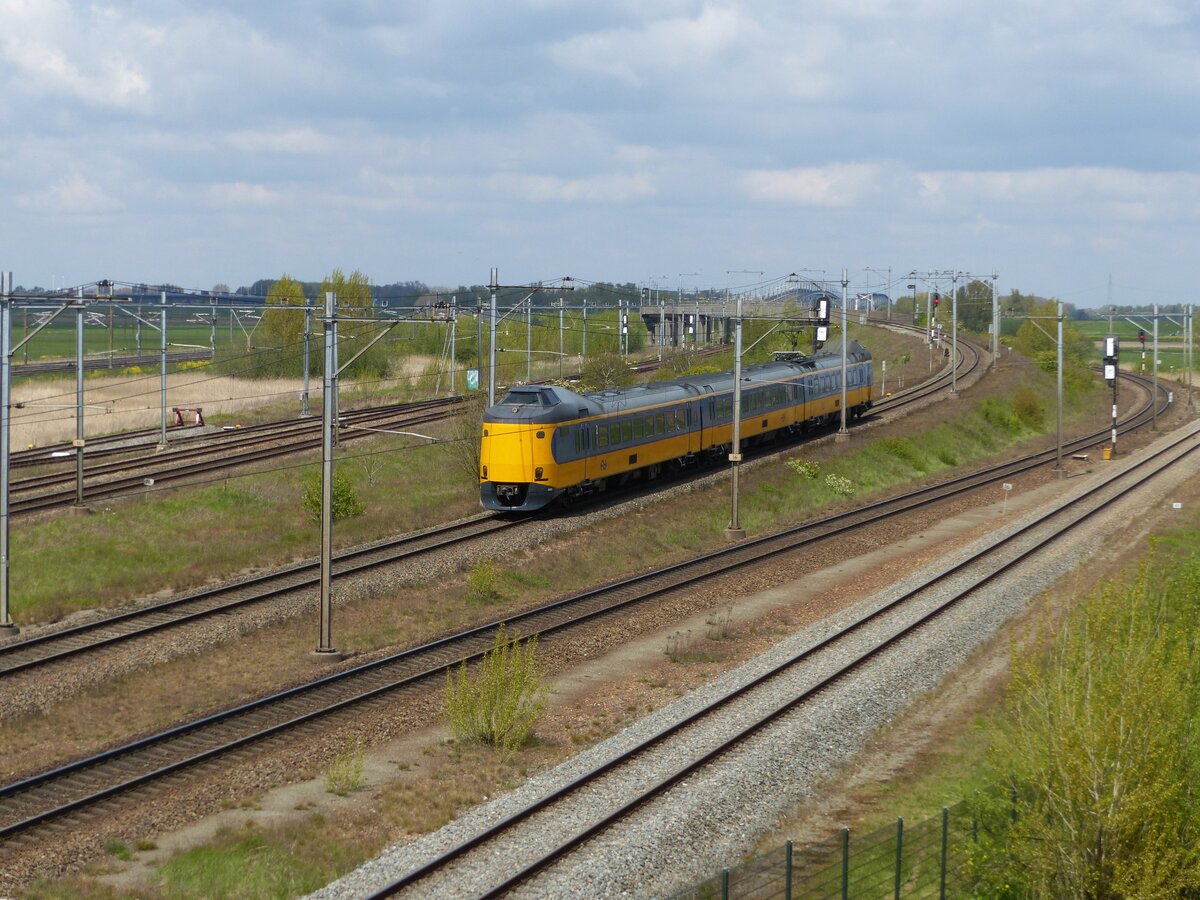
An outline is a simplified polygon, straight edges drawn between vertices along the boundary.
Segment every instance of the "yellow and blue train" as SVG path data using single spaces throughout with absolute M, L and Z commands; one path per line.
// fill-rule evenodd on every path
M 482 506 L 499 511 L 535 511 L 563 496 L 579 495 L 638 478 L 655 478 L 669 465 L 685 465 L 705 454 L 727 454 L 732 442 L 734 373 L 725 371 L 581 395 L 561 386 L 525 385 L 514 387 L 483 415 L 479 478 Z M 830 422 L 841 414 L 841 352 L 830 351 L 812 356 L 785 354 L 775 361 L 743 368 L 740 441 L 747 447 L 785 429 L 793 431 Z M 847 351 L 847 415 L 857 417 L 872 406 L 873 369 L 870 352 L 854 341 Z

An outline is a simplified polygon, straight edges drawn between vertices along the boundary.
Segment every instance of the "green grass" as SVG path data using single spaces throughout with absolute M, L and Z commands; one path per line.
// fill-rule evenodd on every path
M 916 760 L 892 780 L 854 786 L 859 811 L 851 817 L 851 882 L 853 886 L 857 872 L 884 872 L 892 874 L 894 862 L 896 819 L 905 819 L 905 845 L 910 848 L 916 831 L 933 831 L 940 840 L 940 810 L 963 801 L 994 794 L 997 773 L 988 756 L 1007 740 L 1000 726 L 1007 714 L 999 691 L 985 700 L 967 727 L 943 733 L 929 757 Z M 1193 524 L 1149 538 L 1153 556 L 1151 583 L 1163 583 L 1183 570 L 1183 578 L 1172 585 L 1173 597 L 1196 593 L 1194 549 L 1200 545 L 1200 531 Z M 958 866 L 983 866 L 985 880 L 996 862 L 987 856 L 1005 853 L 1003 836 L 993 845 L 964 841 L 972 860 L 958 855 Z M 1008 882 L 993 872 L 978 895 L 992 895 Z M 969 826 L 961 809 L 957 825 L 952 818 L 952 828 L 964 840 Z M 904 876 L 920 883 L 929 873 L 906 868 Z M 1008 806 L 1006 798 L 998 805 L 1004 825 L 1008 823 Z M 878 740 L 888 741 L 887 731 Z
M 1109 334 L 1117 334 L 1123 346 L 1137 345 L 1137 334 L 1140 328 L 1146 331 L 1149 344 L 1152 326 L 1148 320 L 1145 325 L 1140 326 L 1121 318 L 1114 318 L 1111 330 L 1107 319 L 1097 320 L 1071 320 L 1070 324 L 1072 328 L 1094 340 L 1099 340 Z M 1159 321 L 1160 340 L 1182 341 L 1182 328 L 1174 323 Z M 1135 314 L 1134 319 L 1138 318 Z
M 238 897 L 247 900 L 254 898 L 285 898 L 299 896 L 317 889 L 330 881 L 334 873 L 323 853 L 297 853 L 288 845 L 287 832 L 269 835 L 252 828 L 222 831 L 213 842 L 177 855 L 161 868 L 161 895 L 166 898 L 185 900 L 192 898 Z
M 28 345 L 14 354 L 14 362 L 33 361 L 44 358 L 73 357 L 76 352 L 76 328 L 73 316 L 65 315 L 30 338 Z M 115 353 L 131 354 L 137 351 L 137 333 L 135 320 L 120 313 L 114 315 L 112 328 L 88 324 L 84 331 L 85 354 L 107 353 L 111 345 Z M 188 323 L 179 311 L 168 318 L 167 332 L 171 350 L 189 349 L 186 345 L 208 348 L 214 335 L 210 324 Z M 235 328 L 234 339 L 230 340 L 227 311 L 221 310 L 217 315 L 216 342 L 218 349 L 229 346 L 244 347 L 244 336 Z M 158 331 L 143 324 L 141 331 L 141 353 L 154 354 L 159 352 L 161 339 Z M 18 344 L 35 328 L 32 319 L 27 332 L 19 310 L 13 317 L 13 344 Z M 142 310 L 143 317 L 158 325 L 158 312 L 147 307 Z
M 318 468 L 315 462 L 298 465 L 285 462 L 270 472 L 227 479 L 202 487 L 152 494 L 146 498 L 95 502 L 96 515 L 17 522 L 11 533 L 11 610 L 18 622 L 52 621 L 77 610 L 92 608 L 171 587 L 183 589 L 254 566 L 319 554 L 319 526 L 309 521 L 301 503 L 304 476 Z M 336 467 L 350 478 L 367 508 L 363 515 L 336 523 L 335 544 L 346 546 L 376 539 L 383 534 L 422 527 L 477 510 L 477 487 L 471 479 L 445 474 L 457 471 L 446 445 L 420 446 L 408 451 L 376 452 L 396 443 L 372 439 L 351 445 Z M 370 480 L 355 456 L 375 453 L 366 458 L 380 463 Z
M 919 442 L 904 438 L 880 438 L 863 442 L 853 441 L 848 449 L 822 462 L 819 477 L 808 478 L 788 468 L 750 476 L 740 498 L 744 526 L 753 531 L 767 531 L 778 521 L 808 515 L 841 499 L 826 477 L 833 474 L 852 482 L 854 498 L 906 484 L 994 454 L 1044 431 L 1025 422 L 1010 399 L 988 399 L 963 410 L 962 415 L 923 433 Z M 690 535 L 713 526 L 711 522 L 685 526 L 677 540 L 683 547 L 691 543 Z M 1053 416 L 1045 415 L 1043 421 L 1052 421 Z
M 1103 349 L 1100 342 L 1107 334 L 1117 334 L 1120 340 L 1119 352 L 1122 368 L 1127 371 L 1151 373 L 1153 368 L 1153 342 L 1151 329 L 1145 328 L 1147 338 L 1144 350 L 1137 338 L 1139 327 L 1128 321 L 1114 321 L 1111 332 L 1107 321 L 1072 321 L 1070 325 L 1095 343 L 1088 357 L 1089 365 L 1100 365 Z M 1160 323 L 1159 340 L 1161 344 L 1180 345 L 1172 348 L 1160 347 L 1159 358 L 1159 371 L 1164 377 L 1185 373 L 1186 355 L 1183 347 L 1184 339 L 1179 327 L 1169 323 Z

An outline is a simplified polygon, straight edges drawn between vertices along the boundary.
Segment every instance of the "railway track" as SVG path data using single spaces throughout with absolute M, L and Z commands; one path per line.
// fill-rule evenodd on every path
M 142 490 L 149 484 L 166 483 L 320 447 L 321 421 L 319 416 L 276 421 L 218 433 L 203 432 L 194 436 L 186 447 L 174 446 L 159 453 L 157 445 L 162 430 L 150 428 L 89 439 L 85 453 L 84 502 Z M 13 452 L 10 463 L 12 468 L 69 466 L 12 481 L 10 513 L 19 514 L 72 505 L 77 501 L 77 477 L 74 446 L 66 441 L 44 447 Z M 367 430 L 355 432 L 355 426 L 366 429 L 429 424 L 453 416 L 465 399 L 460 396 L 381 406 L 343 412 L 339 418 L 342 440 L 351 440 L 371 433 Z M 662 364 L 655 359 L 632 366 L 639 373 L 653 371 Z M 721 347 L 699 352 L 698 357 L 721 352 Z M 196 426 L 172 426 L 172 435 Z
M 212 439 L 166 450 L 152 455 L 95 464 L 84 470 L 84 501 L 103 499 L 145 488 L 149 484 L 168 483 L 299 452 L 321 448 L 321 420 L 308 418 L 267 424 L 218 434 Z M 410 428 L 443 420 L 456 413 L 462 402 L 461 396 L 349 411 L 339 417 L 342 441 L 369 435 L 372 428 Z M 72 472 L 56 472 L 18 479 L 12 482 L 11 513 L 40 511 L 73 504 L 76 499 L 76 475 Z M 108 448 L 111 454 L 121 454 L 120 448 Z
M 213 615 L 225 613 L 254 604 L 280 599 L 319 583 L 319 562 L 309 562 L 271 573 L 196 592 L 65 629 L 0 646 L 0 679 L 58 660 L 68 658 Z M 348 575 L 477 539 L 537 519 L 533 516 L 515 519 L 484 514 L 412 535 L 403 535 L 369 547 L 339 553 L 334 560 L 334 577 Z M 908 396 L 895 398 L 898 404 L 913 402 L 941 389 L 940 377 Z M 979 363 L 978 353 L 966 356 L 967 374 Z
M 84 370 L 89 371 L 138 366 L 157 367 L 161 362 L 161 354 L 123 354 L 111 356 L 107 355 L 85 357 L 83 363 Z M 77 371 L 75 358 L 55 360 L 31 363 L 15 363 L 12 367 L 12 376 L 16 377 Z M 203 361 L 212 359 L 212 352 L 208 350 L 190 350 L 167 352 L 167 361 L 170 366 L 186 362 Z
M 95 755 L 0 787 L 0 846 L 36 839 L 39 827 L 111 801 L 202 764 L 218 760 L 249 745 L 341 714 L 350 715 L 375 701 L 392 702 L 400 692 L 427 684 L 464 660 L 476 659 L 490 647 L 498 623 L 493 622 L 413 648 Z M 1045 451 L 1022 461 L 995 467 L 755 539 L 572 596 L 509 617 L 505 622 L 512 635 L 553 635 L 747 566 L 977 487 L 1000 479 L 1053 458 L 1053 451 Z M 1074 441 L 1079 447 L 1102 441 L 1107 432 Z M 1151 414 L 1149 405 L 1139 413 L 1141 419 Z
M 89 439 L 84 461 L 83 484 L 84 503 L 142 491 L 149 486 L 174 482 L 320 447 L 321 420 L 312 417 L 277 421 L 219 433 L 199 433 L 184 446 L 172 446 L 160 453 L 157 447 L 161 429 L 146 429 Z M 75 450 L 70 443 L 60 443 L 12 453 L 10 464 L 13 469 L 67 465 L 59 469 L 15 479 L 11 484 L 10 514 L 17 515 L 74 505 L 78 499 L 78 474 L 74 467 Z M 342 440 L 350 440 L 370 434 L 369 430 L 355 432 L 353 427 L 371 428 L 426 425 L 452 416 L 465 399 L 459 396 L 425 401 L 380 406 L 344 412 L 339 419 Z M 934 392 L 949 379 L 948 369 L 931 380 L 898 393 L 876 405 L 880 411 L 898 408 Z M 979 352 L 964 341 L 960 355 L 972 361 L 960 372 L 964 376 L 979 366 Z M 642 374 L 662 365 L 658 360 L 649 360 L 632 367 Z M 698 357 L 722 352 L 723 347 L 698 352 Z M 172 426 L 171 433 L 176 434 L 196 426 Z
M 320 562 L 307 562 L 279 570 L 196 592 L 48 634 L 11 643 L 0 647 L 0 679 L 52 662 L 114 645 L 127 640 L 269 600 L 276 600 L 297 591 L 319 585 Z M 521 522 L 486 513 L 468 519 L 337 554 L 334 559 L 333 573 L 335 578 L 351 575 L 442 549 L 514 526 Z
M 490 817 L 490 823 L 443 852 L 437 852 L 395 879 L 376 886 L 369 897 L 385 897 L 407 890 L 436 894 L 454 885 L 455 891 L 484 898 L 498 897 L 524 885 L 607 829 L 613 828 L 706 767 L 837 686 L 853 674 L 881 658 L 978 591 L 1164 469 L 1200 450 L 1200 424 L 1194 422 L 1186 432 L 1124 469 L 1105 476 L 1079 493 L 1011 530 L 989 546 L 963 560 L 949 564 L 906 591 L 821 638 L 775 666 L 747 680 L 652 735 L 596 764 L 504 817 Z M 773 690 L 773 686 L 787 677 L 792 682 Z M 758 694 L 770 691 L 764 700 L 753 700 Z

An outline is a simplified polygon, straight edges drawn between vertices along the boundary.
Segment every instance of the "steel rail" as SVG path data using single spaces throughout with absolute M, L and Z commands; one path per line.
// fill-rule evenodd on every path
M 316 580 L 303 575 L 317 571 L 318 563 L 309 562 L 182 596 L 36 637 L 0 645 L 0 679 L 35 667 L 198 619 L 283 596 L 312 585 Z M 339 554 L 334 558 L 338 576 L 388 564 L 416 555 L 478 538 L 504 527 L 510 527 L 539 518 L 531 517 L 525 520 L 500 520 L 486 528 L 478 528 L 474 523 L 490 517 L 478 516 L 461 523 L 455 523 Z M 434 534 L 445 536 L 435 544 L 410 549 L 413 544 L 424 541 Z M 666 487 L 675 482 L 659 482 L 656 487 Z M 778 448 L 767 448 L 766 453 L 778 452 Z
M 172 434 L 180 434 L 191 431 L 186 442 L 178 442 L 160 453 L 157 448 L 160 431 L 158 427 L 111 434 L 88 439 L 85 451 L 85 461 L 117 455 L 143 454 L 147 461 L 160 460 L 178 451 L 188 451 L 198 446 L 213 447 L 219 444 L 236 443 L 258 436 L 276 434 L 283 437 L 293 432 L 320 431 L 320 418 L 309 417 L 284 419 L 214 431 L 203 431 L 197 425 L 168 426 Z M 392 404 L 342 411 L 342 421 L 376 417 L 389 414 L 458 405 L 464 398 L 456 397 Z M 19 451 L 13 455 L 12 466 L 20 467 L 51 466 L 60 463 L 74 463 L 69 457 L 54 454 L 74 454 L 74 447 L 71 443 L 61 442 L 43 447 Z M 84 474 L 91 474 L 93 470 L 89 467 Z
M 487 623 L 289 690 L 242 705 L 0 788 L 0 801 L 9 806 L 7 823 L 0 827 L 0 842 L 32 827 L 232 750 L 418 682 L 480 657 L 488 648 L 498 623 Z M 512 634 L 551 634 L 601 617 L 691 584 L 832 536 L 840 529 L 826 527 L 840 519 L 848 523 L 841 530 L 853 526 L 847 520 L 855 513 L 844 513 L 710 553 L 544 605 L 506 619 Z M 169 742 L 210 727 L 216 744 L 193 753 L 187 746 L 185 757 L 125 779 L 123 771 L 135 763 L 123 762 L 144 751 L 152 761 L 170 753 Z M 220 738 L 219 727 L 255 712 L 300 699 L 310 700 L 315 707 L 230 739 Z M 104 764 L 116 769 L 117 782 L 64 803 L 59 801 L 68 778 L 84 779 L 87 786 L 102 774 L 96 770 Z M 9 798 L 16 798 L 40 788 L 49 791 L 53 804 L 15 822 Z M 318 693 L 334 685 L 346 686 L 346 692 L 330 704 L 321 700 Z M 355 688 L 355 679 L 365 683 Z
M 0 645 L 0 679 L 53 662 L 166 629 L 269 600 L 273 600 L 319 584 L 320 561 L 302 563 L 156 603 L 50 633 Z M 525 522 L 485 513 L 461 521 L 442 525 L 382 542 L 338 553 L 333 558 L 335 577 L 344 577 L 479 538 Z
M 137 365 L 157 365 L 161 360 L 161 354 L 126 354 L 118 356 L 94 355 L 84 357 L 83 367 L 85 371 L 121 368 Z M 13 363 L 11 376 L 18 377 L 65 372 L 72 372 L 76 370 L 76 361 L 74 357 L 56 360 L 32 363 Z M 167 358 L 168 364 L 210 360 L 212 355 L 210 350 L 168 351 Z
M 283 444 L 235 452 L 225 448 L 197 448 L 181 451 L 174 457 L 178 461 L 197 456 L 185 465 L 148 466 L 136 474 L 91 484 L 86 488 L 85 499 L 95 500 L 111 497 L 145 487 L 147 477 L 157 484 L 181 481 L 203 474 L 319 448 L 322 440 L 318 435 L 304 437 Z M 10 500 L 11 513 L 25 513 L 69 505 L 74 502 L 75 493 L 72 488 Z M 446 410 L 385 417 L 381 421 L 408 426 L 426 424 L 446 419 L 451 413 Z M 356 432 L 351 428 L 342 433 L 342 440 L 354 440 L 370 435 L 369 431 Z M 117 471 L 126 471 L 135 467 L 123 464 L 112 464 Z
M 140 466 L 183 461 L 208 454 L 227 453 L 232 449 L 253 446 L 271 441 L 307 437 L 320 431 L 320 419 L 297 418 L 214 432 L 202 432 L 194 435 L 184 444 L 178 443 L 160 451 L 146 443 L 122 446 L 110 446 L 94 452 L 85 452 L 85 460 L 118 455 L 130 456 L 136 454 L 136 458 L 96 464 L 85 468 L 85 477 L 124 471 Z M 433 411 L 452 410 L 461 403 L 461 398 L 440 398 L 435 400 L 375 407 L 344 412 L 339 418 L 339 424 L 370 423 Z M 13 482 L 13 489 L 30 490 L 76 479 L 76 472 L 72 469 L 68 472 L 58 471 L 27 477 Z M 60 457 L 43 457 L 39 459 L 25 459 L 25 466 L 48 465 L 71 460 Z

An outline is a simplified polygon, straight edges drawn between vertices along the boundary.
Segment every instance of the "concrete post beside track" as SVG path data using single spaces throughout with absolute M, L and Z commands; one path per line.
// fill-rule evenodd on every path
M 337 653 L 332 642 L 331 603 L 332 533 L 333 423 L 336 414 L 334 400 L 337 377 L 336 358 L 337 325 L 336 300 L 334 292 L 325 292 L 322 448 L 321 499 L 321 551 L 319 633 L 318 645 L 314 653 L 321 656 L 336 657 Z
M 743 295 L 739 292 L 737 299 L 735 331 L 734 382 L 732 434 L 731 452 L 729 458 L 732 467 L 731 476 L 732 491 L 730 524 L 725 531 L 725 535 L 728 540 L 740 540 L 745 537 L 745 530 L 740 526 L 739 511 L 739 472 L 741 459 L 740 446 L 740 419 L 741 421 Z
M 4 284 L 4 273 L 0 272 L 0 637 L 8 637 L 16 635 L 19 629 L 11 618 L 9 607 L 9 515 L 10 469 L 11 392 L 11 302 L 12 274 L 8 272 L 8 283 Z
M 160 436 L 158 450 L 165 450 L 167 446 L 166 430 L 167 426 L 167 349 L 168 345 L 167 326 L 167 295 L 164 290 L 160 296 L 161 301 L 160 318 Z
M 79 510 L 85 510 L 84 489 L 84 449 L 85 445 L 84 422 L 84 399 L 85 391 L 84 368 L 85 346 L 85 307 L 82 300 L 76 302 L 76 437 L 74 443 L 76 458 L 76 498 L 74 506 Z
M 841 384 L 840 409 L 840 426 L 835 438 L 835 442 L 842 442 L 849 439 L 849 433 L 847 427 L 847 385 L 848 319 L 848 270 L 844 268 L 842 272 L 842 304 L 841 317 L 842 323 L 840 380 Z

